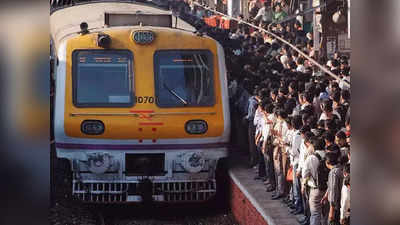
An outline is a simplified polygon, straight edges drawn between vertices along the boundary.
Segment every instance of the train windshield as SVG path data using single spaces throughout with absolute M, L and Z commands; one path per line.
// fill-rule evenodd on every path
M 211 52 L 205 50 L 203 51 L 176 51 L 166 51 L 164 50 L 156 52 L 154 57 L 155 69 L 156 91 L 156 101 L 158 106 L 163 107 L 203 106 L 211 106 L 215 104 L 213 74 L 213 64 Z
M 78 107 L 128 107 L 133 105 L 133 76 L 132 67 L 133 57 L 131 52 L 123 50 L 114 50 L 110 51 L 98 50 L 80 50 L 73 53 L 73 73 L 74 95 L 74 104 Z

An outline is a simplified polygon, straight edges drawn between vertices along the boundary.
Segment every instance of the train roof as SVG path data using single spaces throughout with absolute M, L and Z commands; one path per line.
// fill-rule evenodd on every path
M 135 2 L 131 3 L 109 2 L 90 3 L 68 7 L 54 11 L 50 17 L 50 31 L 52 39 L 56 49 L 63 39 L 72 36 L 77 35 L 80 30 L 80 25 L 82 22 L 86 22 L 90 31 L 99 31 L 113 27 L 130 26 L 139 26 L 139 22 L 144 26 L 166 27 L 175 28 L 185 30 L 192 32 L 196 30 L 194 27 L 179 18 L 174 17 L 170 11 L 147 4 Z

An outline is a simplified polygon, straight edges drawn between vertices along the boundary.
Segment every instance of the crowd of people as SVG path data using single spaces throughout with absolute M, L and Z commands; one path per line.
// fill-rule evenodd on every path
M 257 26 L 270 29 L 275 33 L 300 49 L 310 57 L 322 64 L 341 79 L 334 78 L 325 73 L 296 51 L 266 33 L 239 23 L 236 30 L 225 30 L 205 25 L 202 18 L 213 13 L 186 1 L 177 1 L 172 7 L 181 17 L 203 32 L 217 40 L 224 46 L 229 80 L 229 91 L 232 115 L 233 131 L 236 140 L 247 136 L 246 142 L 240 146 L 248 150 L 250 167 L 254 169 L 256 179 L 265 184 L 267 192 L 273 192 L 272 199 L 284 201 L 291 213 L 296 215 L 303 214 L 298 223 L 317 225 L 350 224 L 350 103 L 350 60 L 347 56 L 337 53 L 331 58 L 320 57 L 314 49 L 312 35 L 303 31 L 303 24 L 297 20 L 280 23 L 292 13 L 285 0 L 265 0 L 262 5 L 256 0 L 249 1 L 249 21 Z

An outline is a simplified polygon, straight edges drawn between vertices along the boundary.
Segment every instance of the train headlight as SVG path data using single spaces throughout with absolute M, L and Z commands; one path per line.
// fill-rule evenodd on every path
M 200 152 L 187 152 L 189 153 L 185 153 L 183 157 L 183 166 L 186 171 L 192 173 L 196 173 L 200 172 L 203 168 L 205 164 L 205 159 L 202 153 Z
M 108 153 L 98 152 L 94 153 L 88 153 L 87 156 L 87 166 L 90 172 L 97 174 L 102 174 L 108 171 L 118 171 L 119 167 L 119 163 Z
M 208 125 L 206 121 L 202 120 L 191 120 L 187 122 L 186 121 L 185 128 L 186 132 L 190 134 L 202 134 L 206 133 L 208 129 Z
M 86 134 L 91 135 L 99 135 L 104 133 L 105 127 L 103 122 L 98 120 L 86 120 L 82 122 L 81 127 L 81 131 Z
M 106 34 L 100 33 L 99 35 L 98 33 L 97 41 L 97 45 L 100 47 L 105 48 L 109 48 L 111 45 L 111 38 L 110 36 Z

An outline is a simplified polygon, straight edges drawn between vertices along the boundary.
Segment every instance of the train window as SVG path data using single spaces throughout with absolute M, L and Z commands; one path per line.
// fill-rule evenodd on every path
M 158 51 L 154 54 L 156 101 L 158 106 L 162 107 L 207 106 L 211 106 L 215 104 L 213 74 L 213 63 L 212 52 L 205 50 L 192 51 L 184 50 L 164 50 Z
M 133 75 L 132 68 L 133 56 L 130 51 L 122 50 L 78 50 L 73 52 L 73 66 L 74 102 L 75 106 L 80 107 L 129 107 L 134 104 L 133 91 Z

